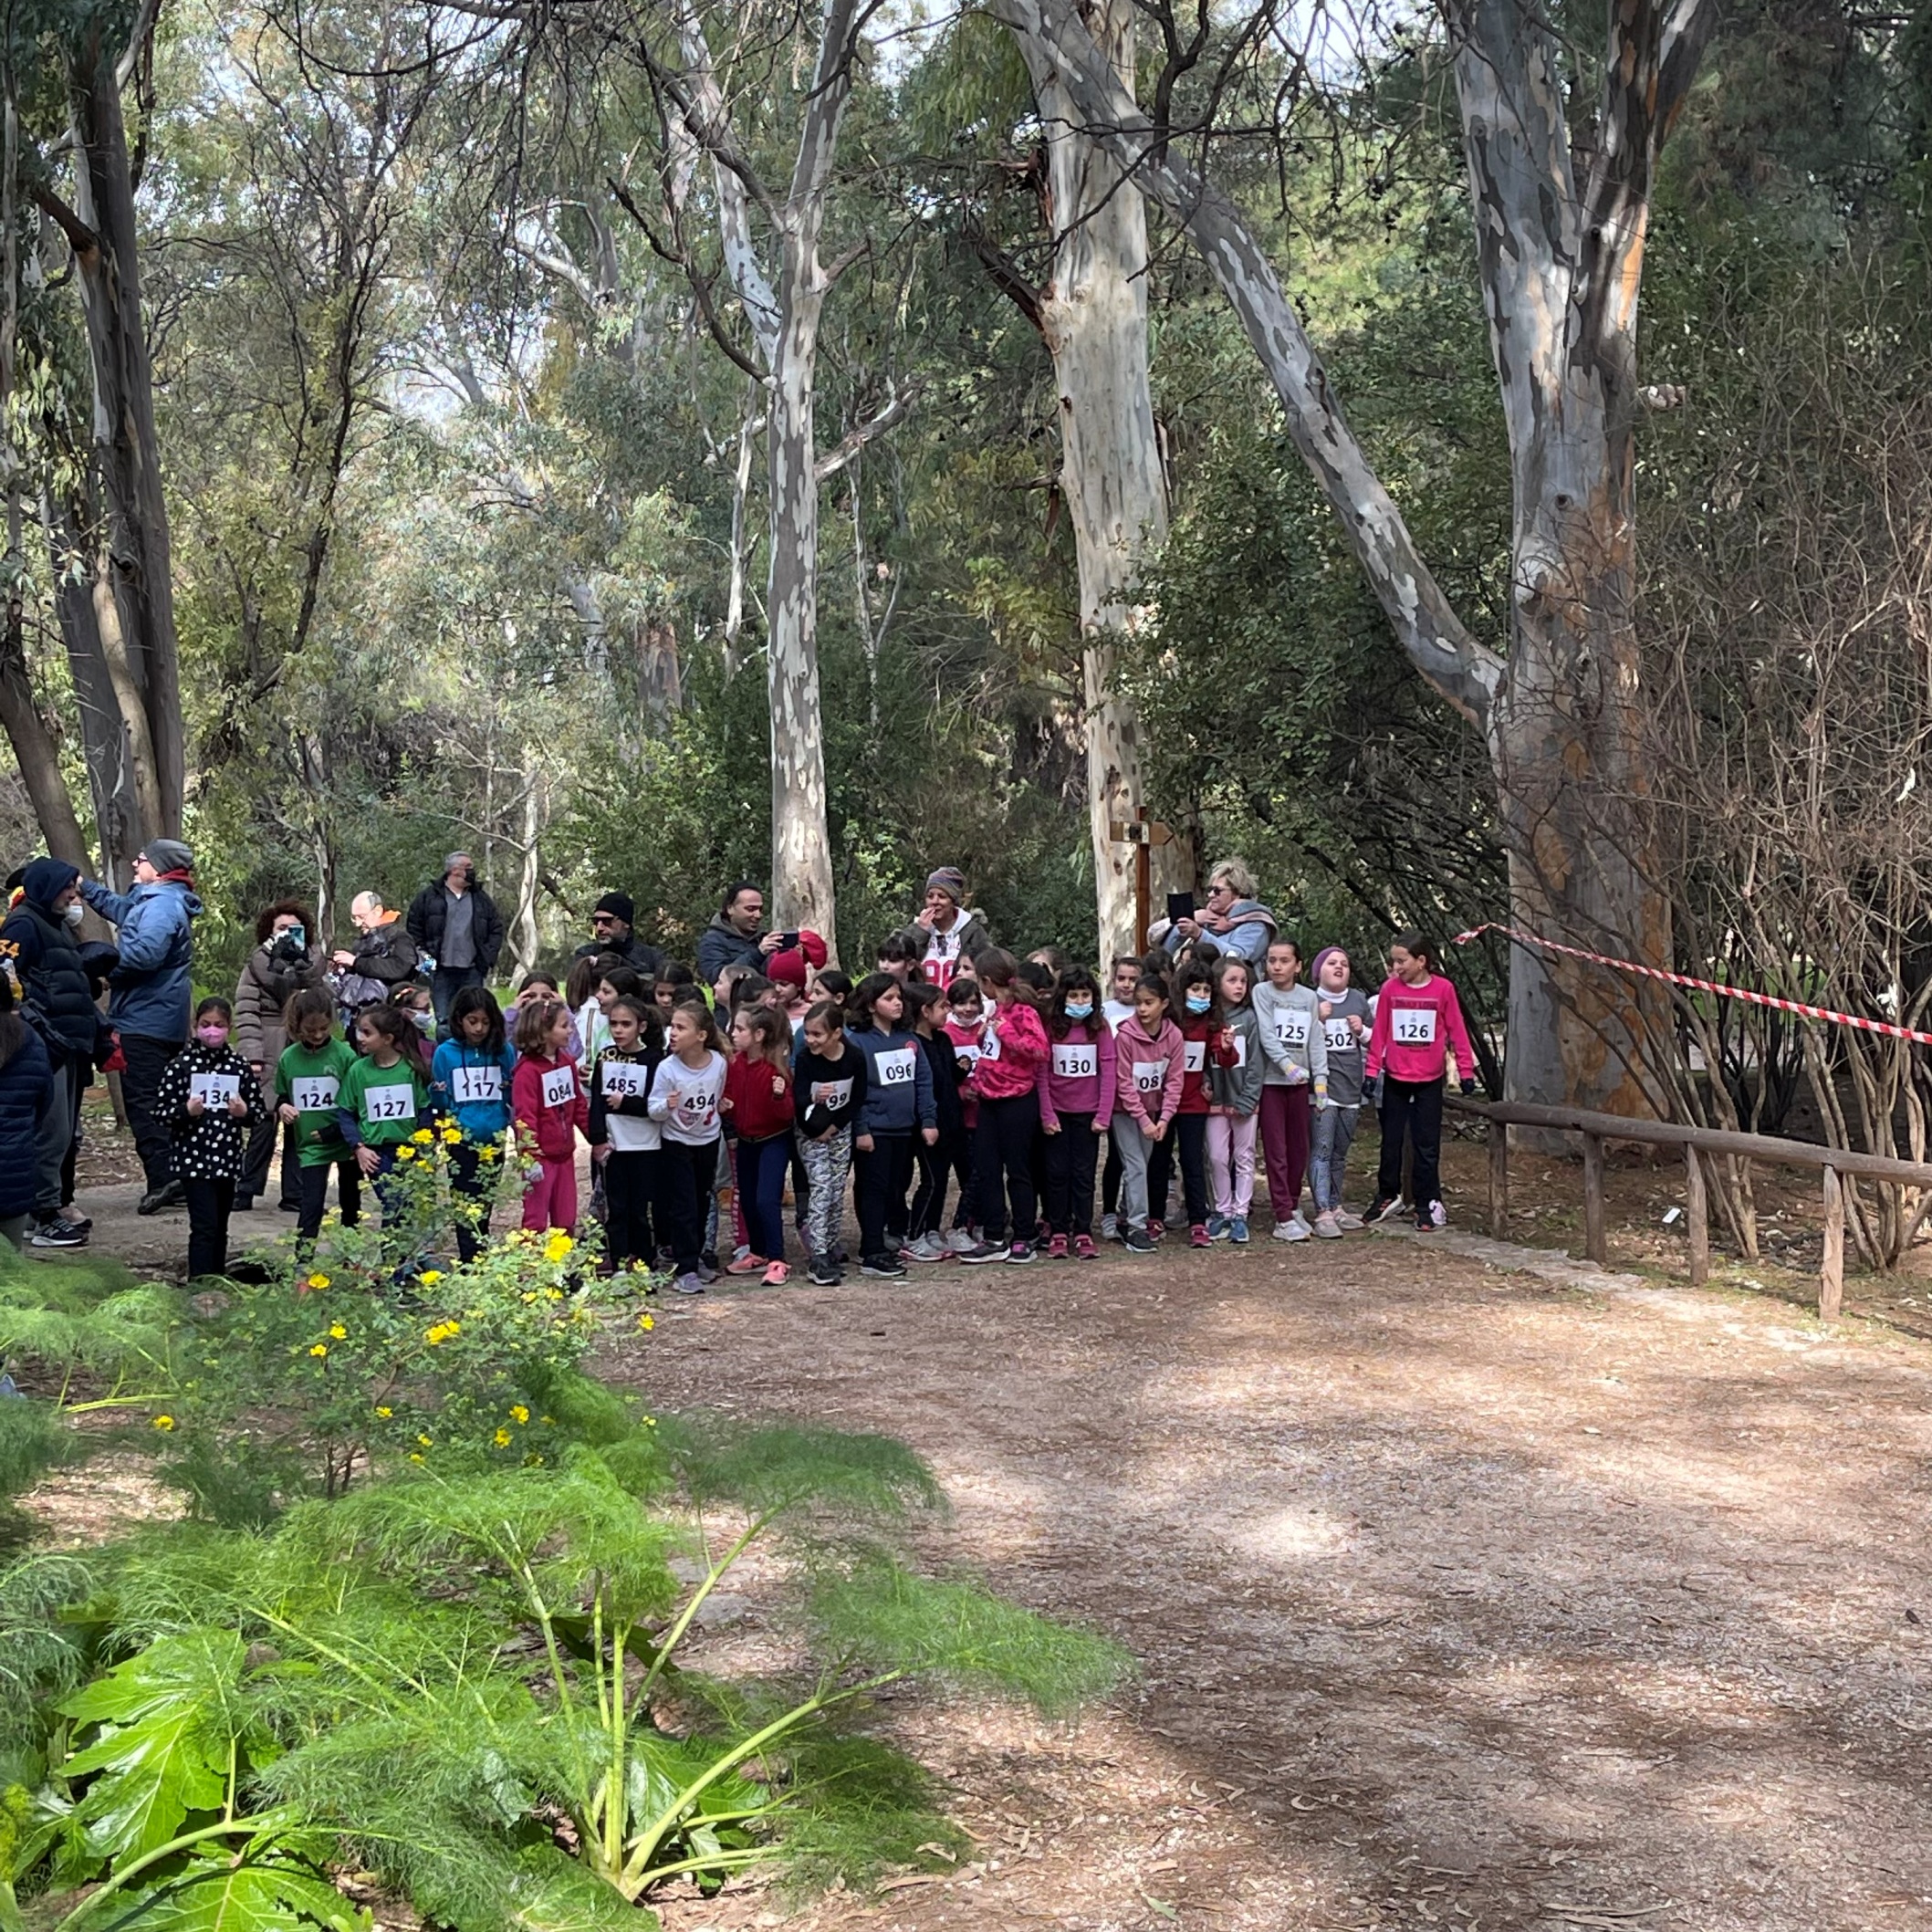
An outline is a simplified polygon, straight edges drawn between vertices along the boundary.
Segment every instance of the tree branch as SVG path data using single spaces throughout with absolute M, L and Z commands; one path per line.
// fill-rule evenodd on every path
M 852 429 L 833 450 L 817 459 L 814 473 L 816 480 L 821 483 L 848 466 L 870 442 L 903 420 L 918 397 L 918 384 L 891 394 L 886 403 L 871 418 Z
M 98 253 L 101 245 L 100 237 L 78 214 L 49 187 L 36 182 L 31 190 L 37 204 L 59 226 L 78 256 Z
M 706 327 L 723 353 L 744 372 L 762 384 L 766 379 L 764 370 L 732 341 L 713 300 L 709 278 L 700 274 L 680 240 L 675 247 L 660 237 L 628 189 L 613 176 L 605 177 L 614 197 L 637 224 L 653 252 L 662 259 L 684 271 Z

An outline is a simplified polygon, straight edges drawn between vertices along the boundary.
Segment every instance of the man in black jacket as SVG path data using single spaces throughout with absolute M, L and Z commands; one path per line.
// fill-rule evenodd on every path
M 666 961 L 662 950 L 636 937 L 634 931 L 635 903 L 628 894 L 612 891 L 600 896 L 592 913 L 593 939 L 577 949 L 575 956 L 580 958 L 613 955 L 637 973 L 648 989 L 653 982 L 662 977 Z
M 432 995 L 439 1036 L 447 1037 L 449 1010 L 457 993 L 468 987 L 485 985 L 499 956 L 505 935 L 504 924 L 490 896 L 477 885 L 474 862 L 468 854 L 458 851 L 447 856 L 443 877 L 425 885 L 413 900 L 406 916 L 406 931 L 418 948 L 433 959 Z
M 46 1045 L 55 1072 L 52 1096 L 36 1142 L 34 1203 L 29 1239 L 36 1248 L 75 1248 L 87 1243 L 88 1223 L 62 1216 L 63 1171 L 78 1126 L 81 1096 L 90 1070 L 101 1020 L 79 953 L 78 929 L 84 908 L 78 895 L 78 868 L 53 858 L 38 858 L 24 868 L 21 898 L 0 926 L 0 942 L 12 945 L 23 1017 Z

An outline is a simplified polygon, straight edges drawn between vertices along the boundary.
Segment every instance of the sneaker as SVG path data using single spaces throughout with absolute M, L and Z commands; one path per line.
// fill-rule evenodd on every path
M 1167 1232 L 1164 1222 L 1157 1218 L 1150 1217 L 1146 1225 L 1146 1232 L 1150 1239 L 1157 1242 Z
M 747 1252 L 736 1256 L 724 1270 L 727 1276 L 739 1277 L 764 1272 L 768 1265 L 765 1258 Z
M 940 1263 L 952 1258 L 954 1251 L 949 1242 L 935 1231 L 925 1235 L 901 1250 L 901 1258 L 925 1265 Z
M 1206 1232 L 1210 1242 L 1217 1242 L 1228 1239 L 1231 1217 L 1217 1214 L 1211 1216 L 1206 1225 Z
M 1206 1224 L 1192 1224 L 1189 1232 L 1189 1246 L 1194 1248 L 1205 1248 L 1211 1246 L 1211 1238 Z
M 137 1214 L 143 1217 L 155 1215 L 170 1205 L 164 1189 L 152 1191 L 143 1194 L 137 1206 Z
M 1363 1228 L 1365 1224 L 1363 1217 L 1343 1208 L 1336 1211 L 1335 1217 L 1338 1227 L 1346 1231 L 1357 1231 Z
M 762 1278 L 762 1285 L 768 1287 L 781 1287 L 787 1284 L 789 1279 L 789 1269 L 783 1260 L 775 1260 L 768 1266 Z
M 89 1238 L 86 1230 L 57 1215 L 37 1222 L 30 1238 L 30 1245 L 37 1248 L 74 1248 L 87 1245 Z
M 1394 1220 L 1400 1217 L 1403 1204 L 1399 1196 L 1378 1196 L 1367 1211 L 1366 1220 L 1371 1223 Z
M 957 1258 L 964 1265 L 975 1265 L 1005 1261 L 1008 1256 L 1008 1249 L 1004 1244 L 997 1245 L 984 1241 L 977 1241 L 969 1248 L 958 1252 Z
M 962 1255 L 978 1244 L 969 1228 L 963 1227 L 956 1227 L 943 1238 L 949 1252 L 956 1256 Z
M 1246 1245 L 1250 1241 L 1248 1225 L 1246 1217 L 1237 1216 L 1229 1219 L 1227 1238 L 1232 1244 Z
M 1064 1233 L 1056 1232 L 1051 1237 L 1047 1248 L 1047 1258 L 1053 1260 L 1064 1260 L 1068 1258 L 1070 1250 L 1069 1238 Z
M 1286 1242 L 1300 1242 L 1311 1238 L 1311 1230 L 1298 1213 L 1285 1221 L 1277 1223 L 1273 1230 L 1273 1238 Z
M 90 1234 L 93 1225 L 90 1217 L 72 1211 L 72 1203 L 66 1203 L 59 1210 L 57 1217 L 67 1221 L 69 1226 L 84 1234 Z
M 829 1287 L 842 1285 L 842 1275 L 835 1263 L 828 1257 L 818 1257 L 813 1258 L 809 1266 L 809 1278 L 814 1285 Z
M 1103 1213 L 1100 1226 L 1100 1237 L 1102 1240 L 1112 1241 L 1120 1238 L 1121 1232 L 1117 1216 L 1112 1213 Z
M 1342 1232 L 1333 1210 L 1318 1213 L 1312 1227 L 1315 1238 L 1325 1239 L 1342 1238 Z
M 1426 1206 L 1416 1209 L 1414 1219 L 1414 1224 L 1419 1232 L 1431 1233 L 1436 1231 L 1439 1224 L 1436 1222 L 1429 1208 Z
M 863 1276 L 877 1279 L 903 1279 L 906 1272 L 904 1266 L 891 1253 L 882 1253 L 869 1257 L 862 1257 L 861 1272 Z
M 1439 1199 L 1430 1201 L 1427 1210 L 1432 1227 L 1436 1229 L 1446 1227 L 1447 1221 L 1446 1209 Z
M 1021 1240 L 1014 1240 L 1007 1251 L 1006 1259 L 1012 1265 L 1029 1265 L 1037 1258 L 1034 1244 Z
M 702 1260 L 695 1272 L 701 1283 L 707 1286 L 715 1282 L 719 1277 L 719 1269 L 713 1264 Z
M 1124 1247 L 1130 1253 L 1144 1254 L 1155 1252 L 1154 1241 L 1146 1231 L 1129 1227 L 1122 1237 Z
M 1099 1258 L 1099 1250 L 1091 1236 L 1085 1234 L 1081 1234 L 1074 1237 L 1072 1245 L 1074 1256 L 1082 1260 L 1093 1260 Z
M 254 1209 L 257 1196 L 251 1195 L 243 1196 L 238 1195 L 232 1203 L 232 1212 L 246 1212 Z
M 678 1275 L 671 1283 L 674 1293 L 690 1296 L 702 1295 L 705 1290 L 705 1285 L 695 1272 Z

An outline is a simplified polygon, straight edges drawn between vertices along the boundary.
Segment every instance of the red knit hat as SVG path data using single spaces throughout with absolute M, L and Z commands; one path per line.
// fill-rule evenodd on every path
M 829 956 L 829 947 L 820 935 L 809 930 L 800 930 L 798 947 L 773 953 L 767 966 L 768 976 L 775 982 L 790 984 L 801 988 L 806 986 L 810 972 L 823 966 Z

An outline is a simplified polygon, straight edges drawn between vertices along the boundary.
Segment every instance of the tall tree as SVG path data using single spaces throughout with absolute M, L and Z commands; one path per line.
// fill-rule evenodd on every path
M 1440 695 L 1486 732 L 1508 840 L 1514 917 L 1551 936 L 1666 964 L 1671 943 L 1637 755 L 1634 469 L 1637 302 L 1655 159 L 1681 109 L 1715 17 L 1714 0 L 1626 0 L 1610 8 L 1598 109 L 1572 146 L 1562 48 L 1551 21 L 1525 0 L 1456 0 L 1448 14 L 1484 291 L 1513 464 L 1513 608 L 1506 657 L 1474 638 L 1435 580 L 1347 422 L 1305 329 L 1257 235 L 1230 199 L 1178 152 L 1168 115 L 1141 112 L 1072 0 L 989 0 L 990 7 L 1059 78 L 1079 126 L 1102 141 L 1182 226 L 1238 315 L 1281 400 L 1289 426 L 1410 659 Z M 1511 976 L 1508 1082 L 1514 1095 L 1632 1109 L 1654 1103 L 1642 1062 L 1660 1009 L 1612 977 L 1519 954 Z M 1236 28 L 1237 44 L 1275 26 L 1272 8 Z

